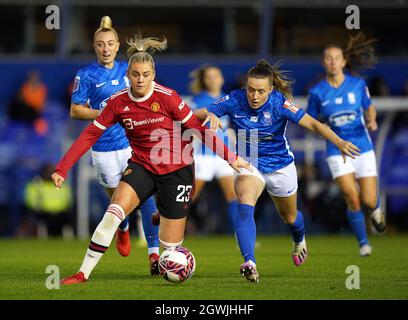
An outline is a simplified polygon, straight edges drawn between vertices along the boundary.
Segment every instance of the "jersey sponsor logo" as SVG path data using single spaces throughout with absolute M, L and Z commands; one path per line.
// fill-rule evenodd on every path
M 343 102 L 343 97 L 339 97 L 335 98 L 335 104 L 342 104 Z
M 155 101 L 155 103 L 154 101 L 151 105 L 151 109 L 153 112 L 157 112 L 160 108 L 160 104 L 159 103 Z
M 356 98 L 354 93 L 352 92 L 348 92 L 347 97 L 348 95 L 348 102 L 351 104 L 355 104 L 356 102 Z
M 74 92 L 78 91 L 80 82 L 80 77 L 78 76 L 76 76 L 74 80 L 72 92 Z
M 98 84 L 96 84 L 96 88 L 98 88 L 104 85 L 105 83 L 106 85 L 106 81 Z
M 163 117 L 157 118 L 150 118 L 138 121 L 128 118 L 122 120 L 126 129 L 131 130 L 138 126 L 153 124 L 161 122 L 163 122 L 165 118 L 163 115 Z
M 259 132 L 255 129 L 254 131 L 249 133 L 245 130 L 244 130 L 237 133 L 237 138 L 242 141 L 244 141 L 250 143 L 254 143 L 256 144 L 260 142 L 268 142 L 272 140 L 274 136 L 275 135 L 267 132 Z
M 226 96 L 221 98 L 215 101 L 214 104 L 217 104 L 222 102 L 225 101 L 229 100 L 230 96 L 228 95 Z
M 113 79 L 115 80 L 111 80 L 111 84 L 114 85 L 119 85 L 119 80 L 117 79 Z
M 258 122 L 258 116 L 251 116 L 250 119 L 251 122 Z
M 185 104 L 185 103 L 183 100 L 178 107 L 179 110 L 182 110 L 184 108 Z
M 124 112 L 130 111 L 130 108 L 128 106 L 124 106 L 126 107 L 123 109 L 123 113 Z
M 300 107 L 299 107 L 293 102 L 286 100 L 285 101 L 283 105 L 283 107 L 289 110 L 294 113 L 297 113 L 299 111 Z
M 329 117 L 329 121 L 332 125 L 337 127 L 341 127 L 350 123 L 356 120 L 357 116 L 357 112 L 356 112 L 352 110 L 344 110 L 346 111 L 341 111 L 335 113 Z

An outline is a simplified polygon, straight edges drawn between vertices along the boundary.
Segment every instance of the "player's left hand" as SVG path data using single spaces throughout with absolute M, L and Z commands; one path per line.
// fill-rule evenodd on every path
M 337 146 L 341 153 L 345 164 L 346 160 L 346 156 L 348 156 L 354 159 L 355 159 L 355 156 L 359 156 L 360 155 L 359 151 L 361 150 L 349 141 L 346 141 L 341 139 L 338 143 Z
M 377 121 L 375 120 L 371 120 L 373 121 L 368 121 L 366 125 L 369 130 L 372 131 L 377 131 L 378 127 Z
M 222 123 L 220 119 L 214 114 L 209 112 L 208 114 L 207 112 L 207 116 L 205 119 L 202 124 L 202 126 L 205 126 L 209 121 L 210 125 L 210 130 L 216 131 L 219 128 L 223 129 Z

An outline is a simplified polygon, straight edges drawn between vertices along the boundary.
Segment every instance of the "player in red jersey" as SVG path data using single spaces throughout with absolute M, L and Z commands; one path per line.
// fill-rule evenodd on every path
M 81 134 L 58 164 L 52 178 L 57 188 L 61 188 L 68 171 L 88 149 L 92 146 L 108 127 L 120 122 L 125 129 L 133 152 L 132 156 L 102 220 L 97 227 L 91 239 L 90 244 L 79 271 L 72 276 L 61 280 L 62 285 L 86 282 L 90 274 L 108 248 L 118 226 L 126 216 L 153 194 L 157 192 L 160 220 L 159 239 L 164 249 L 174 248 L 182 244 L 190 198 L 194 183 L 193 165 L 191 139 L 193 134 L 202 140 L 237 171 L 241 168 L 249 168 L 249 164 L 229 151 L 227 147 L 217 138 L 214 132 L 205 128 L 175 91 L 155 83 L 155 65 L 151 53 L 157 50 L 164 50 L 167 46 L 167 39 L 143 38 L 138 34 L 128 42 L 129 61 L 127 75 L 131 84 L 130 88 L 124 89 L 111 97 L 103 111 Z

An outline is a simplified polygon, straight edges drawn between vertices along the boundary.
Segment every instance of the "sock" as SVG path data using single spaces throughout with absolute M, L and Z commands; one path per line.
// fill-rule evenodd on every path
M 297 212 L 297 213 L 295 221 L 293 224 L 287 224 L 292 235 L 293 240 L 295 243 L 299 243 L 303 241 L 304 240 L 305 232 L 304 221 L 302 212 L 298 211 Z
M 367 235 L 366 231 L 365 218 L 363 213 L 361 210 L 355 212 L 348 210 L 347 215 L 351 228 L 357 239 L 360 247 L 368 243 Z
M 242 204 L 238 204 L 238 211 L 237 218 L 235 224 L 235 230 L 242 256 L 244 257 L 245 262 L 251 260 L 256 264 L 256 260 L 254 254 L 255 249 L 256 233 L 256 227 L 254 219 L 254 215 L 255 207 L 250 205 Z
M 161 239 L 159 239 L 159 240 L 162 245 L 164 250 L 166 250 L 173 249 L 178 247 L 182 245 L 183 240 L 179 241 L 181 242 L 173 243 L 167 242 Z
M 125 217 L 124 211 L 122 207 L 116 204 L 110 204 L 107 209 L 103 218 L 95 230 L 91 239 L 90 244 L 85 256 L 82 264 L 79 271 L 83 272 L 86 279 L 88 279 L 92 271 L 108 248 L 119 225 Z
M 118 227 L 121 232 L 126 232 L 129 228 L 129 221 L 127 216 L 120 224 L 119 227 Z
M 153 253 L 159 253 L 159 239 L 158 234 L 159 226 L 154 226 L 152 223 L 152 215 L 157 212 L 157 208 L 153 196 L 145 201 L 141 206 L 140 209 L 142 220 L 143 228 L 145 236 L 147 242 L 148 250 L 149 255 Z
M 235 230 L 235 223 L 237 219 L 238 213 L 238 201 L 236 200 L 232 201 L 231 200 L 228 204 L 228 213 L 230 221 L 233 227 L 233 230 Z

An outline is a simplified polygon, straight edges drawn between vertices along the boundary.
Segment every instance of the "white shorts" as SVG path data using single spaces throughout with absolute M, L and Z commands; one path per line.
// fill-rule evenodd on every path
M 201 180 L 209 182 L 216 178 L 218 179 L 227 176 L 233 176 L 234 169 L 232 169 L 226 161 L 217 156 L 197 154 L 194 154 L 195 170 L 195 179 Z
M 119 183 L 123 173 L 128 165 L 127 162 L 131 156 L 132 150 L 130 146 L 128 148 L 120 150 L 115 151 L 103 152 L 91 151 L 92 163 L 96 170 L 98 180 L 101 185 L 108 188 L 116 188 Z
M 364 177 L 377 177 L 377 168 L 375 154 L 373 150 L 361 154 L 361 155 L 353 159 L 348 156 L 345 164 L 341 155 L 336 155 L 328 157 L 327 160 L 333 179 L 336 179 L 337 177 L 352 173 L 356 173 L 355 174 L 356 179 Z
M 296 193 L 298 188 L 297 173 L 295 164 L 293 162 L 287 166 L 276 171 L 271 173 L 262 173 L 257 169 L 255 167 L 251 166 L 253 170 L 252 172 L 246 169 L 242 168 L 240 169 L 241 173 L 234 172 L 234 179 L 241 175 L 251 175 L 255 176 L 261 180 L 265 185 L 267 191 L 270 195 L 278 197 L 287 197 L 291 196 Z

